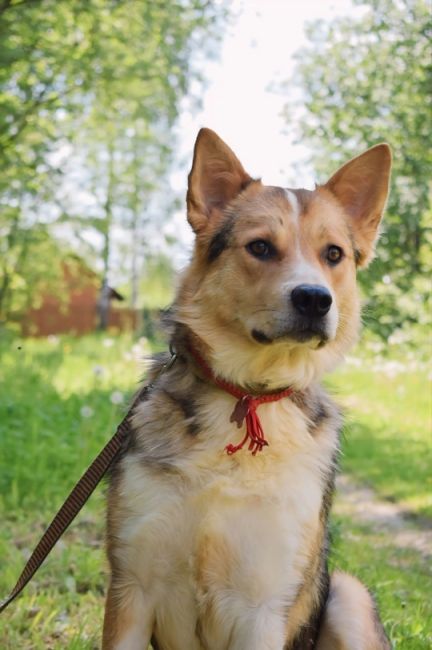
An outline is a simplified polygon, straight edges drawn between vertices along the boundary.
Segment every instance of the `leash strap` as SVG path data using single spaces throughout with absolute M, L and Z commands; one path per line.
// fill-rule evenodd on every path
M 7 598 L 0 602 L 0 613 L 4 611 L 7 607 L 21 592 L 28 583 L 45 560 L 57 542 L 81 510 L 99 483 L 118 454 L 130 430 L 130 417 L 133 410 L 144 398 L 153 387 L 159 376 L 172 367 L 178 357 L 171 349 L 171 357 L 158 371 L 150 384 L 144 387 L 135 398 L 127 414 L 117 428 L 116 432 L 82 476 L 69 495 L 46 530 L 25 566 L 15 586 Z
M 130 429 L 129 417 L 135 402 L 130 410 L 118 427 L 116 432 L 79 480 L 63 504 L 46 530 L 25 566 L 15 586 L 7 598 L 0 603 L 0 614 L 18 596 L 45 560 L 49 553 L 80 511 L 99 483 L 119 451 Z

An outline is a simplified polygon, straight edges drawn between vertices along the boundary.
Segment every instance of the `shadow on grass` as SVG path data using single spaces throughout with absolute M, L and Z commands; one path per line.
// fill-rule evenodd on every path
M 370 427 L 363 422 L 349 423 L 345 428 L 342 441 L 341 470 L 353 476 L 355 480 L 373 487 L 382 498 L 395 502 L 400 500 L 407 516 L 416 517 L 421 521 L 421 516 L 432 517 L 432 504 L 430 498 L 432 484 L 430 474 L 432 463 L 431 447 L 425 439 L 416 439 L 405 432 L 396 431 L 390 426 L 380 426 L 375 423 Z

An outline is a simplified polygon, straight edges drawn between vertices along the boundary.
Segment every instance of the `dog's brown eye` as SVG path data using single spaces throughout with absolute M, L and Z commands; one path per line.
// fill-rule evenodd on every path
M 263 240 L 256 240 L 247 244 L 246 248 L 250 254 L 259 259 L 264 260 L 271 258 L 275 255 L 275 250 L 272 244 Z
M 326 258 L 328 262 L 332 265 L 335 265 L 339 263 L 342 259 L 344 254 L 342 249 L 338 246 L 334 245 L 330 245 L 327 250 L 326 254 Z

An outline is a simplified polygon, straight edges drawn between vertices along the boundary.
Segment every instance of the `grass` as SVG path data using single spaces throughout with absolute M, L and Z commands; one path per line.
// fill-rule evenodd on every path
M 144 353 L 145 345 L 136 344 L 128 337 L 116 338 L 95 336 L 79 339 L 68 338 L 41 340 L 10 341 L 1 347 L 0 412 L 0 516 L 3 523 L 0 534 L 0 592 L 5 595 L 15 582 L 26 558 L 37 542 L 45 527 L 81 474 L 99 451 L 122 417 L 129 397 L 136 388 L 136 380 L 140 373 L 135 357 Z M 103 488 L 99 488 L 57 547 L 35 581 L 28 586 L 22 598 L 10 607 L 0 620 L 0 647 L 6 650 L 18 648 L 35 650 L 68 648 L 79 650 L 99 647 L 99 632 L 106 581 L 106 569 L 103 549 L 104 509 Z
M 385 532 L 377 532 L 372 526 L 360 525 L 348 517 L 334 517 L 332 526 L 333 536 L 333 545 L 331 557 L 331 566 L 352 573 L 369 586 L 376 600 L 383 623 L 395 649 L 406 650 L 425 650 L 431 647 L 432 604 L 430 598 L 430 588 L 432 573 L 430 565 L 415 551 L 394 546 L 390 535 Z
M 145 346 L 136 344 L 128 337 L 91 336 L 80 339 L 11 340 L 0 343 L 0 518 L 0 595 L 5 595 L 14 583 L 28 554 L 33 548 L 50 519 L 78 478 L 111 434 L 121 418 L 140 372 L 135 359 Z M 431 516 L 429 465 L 431 451 L 424 369 L 410 361 L 408 370 L 399 371 L 404 359 L 378 360 L 368 352 L 330 378 L 330 384 L 350 410 L 350 421 L 345 433 L 343 469 L 359 481 L 368 483 L 382 496 L 396 501 L 417 515 Z M 104 491 L 101 486 L 23 594 L 0 618 L 0 647 L 5 650 L 58 650 L 91 650 L 99 647 L 104 594 L 107 577 L 103 548 L 104 512 Z M 388 631 L 396 648 L 403 650 L 422 650 L 431 646 L 430 568 L 417 552 L 395 547 L 389 534 L 338 515 L 333 521 L 334 540 L 332 563 L 356 574 L 374 589 Z
M 395 501 L 414 514 L 432 517 L 432 432 L 430 383 L 424 363 L 415 360 L 411 353 L 393 353 L 392 358 L 378 357 L 367 351 L 358 351 L 357 356 L 349 358 L 347 363 L 329 380 L 330 387 L 347 410 L 347 421 L 344 434 L 342 469 L 363 483 L 370 485 L 384 498 Z

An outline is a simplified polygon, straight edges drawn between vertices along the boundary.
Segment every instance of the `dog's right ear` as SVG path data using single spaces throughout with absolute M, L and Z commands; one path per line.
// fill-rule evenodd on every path
M 233 152 L 216 133 L 209 129 L 203 127 L 199 132 L 195 145 L 192 168 L 188 178 L 187 209 L 188 220 L 195 233 L 202 233 L 209 224 L 217 219 L 228 202 L 236 197 L 252 180 L 243 167 Z

